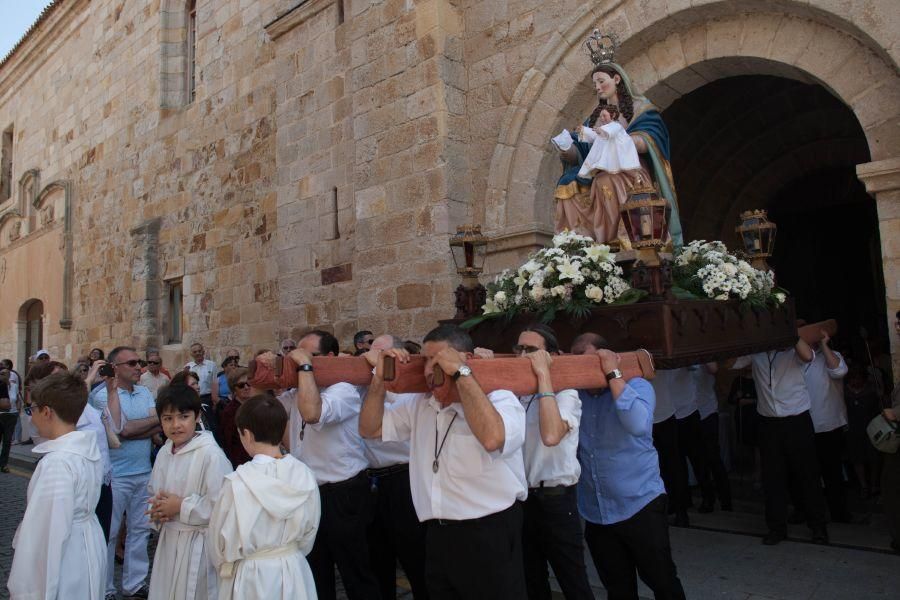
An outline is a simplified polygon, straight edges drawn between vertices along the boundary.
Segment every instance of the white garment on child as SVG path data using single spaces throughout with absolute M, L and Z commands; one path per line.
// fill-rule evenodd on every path
M 227 477 L 210 522 L 210 559 L 219 572 L 219 600 L 301 600 L 317 598 L 312 572 L 305 557 L 312 550 L 321 514 L 319 492 L 313 472 L 304 464 L 290 455 L 277 459 L 257 454 L 251 462 L 242 465 Z
M 208 558 L 207 530 L 214 505 L 219 496 L 226 475 L 232 472 L 231 463 L 209 432 L 201 432 L 173 455 L 171 440 L 167 441 L 157 456 L 148 486 L 151 498 L 161 490 L 184 498 L 178 518 L 162 525 L 154 559 L 150 585 L 150 599 L 175 600 L 216 599 L 218 584 L 216 574 Z
M 101 456 L 94 432 L 74 431 L 58 438 L 44 442 L 32 450 L 43 455 L 28 485 L 26 511 L 13 540 L 15 552 L 7 586 L 12 599 L 69 599 L 102 600 L 106 585 L 106 542 L 94 510 L 99 499 L 103 473 Z
M 582 139 L 589 143 L 593 137 L 593 144 L 579 171 L 578 176 L 584 178 L 590 178 L 600 171 L 611 173 L 640 169 L 640 163 L 634 142 L 623 126 L 615 120 L 599 128 L 602 133 L 598 133 L 587 127 L 582 128 Z

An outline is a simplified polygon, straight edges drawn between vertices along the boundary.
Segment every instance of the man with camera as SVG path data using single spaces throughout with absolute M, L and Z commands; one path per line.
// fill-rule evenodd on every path
M 155 413 L 155 400 L 147 388 L 137 384 L 141 375 L 140 359 L 134 348 L 122 346 L 113 349 L 105 361 L 95 361 L 87 378 L 88 385 L 99 376 L 106 384 L 95 388 L 89 398 L 91 405 L 100 410 L 109 409 L 113 429 L 121 439 L 121 447 L 111 449 L 113 505 L 108 553 L 106 598 L 115 598 L 116 592 L 113 576 L 115 568 L 115 548 L 124 513 L 127 519 L 122 585 L 124 598 L 146 598 L 148 591 L 146 580 L 149 569 L 149 558 L 147 548 L 150 531 L 149 519 L 145 513 L 149 499 L 148 486 L 151 469 L 150 458 L 152 435 L 160 431 L 159 421 Z

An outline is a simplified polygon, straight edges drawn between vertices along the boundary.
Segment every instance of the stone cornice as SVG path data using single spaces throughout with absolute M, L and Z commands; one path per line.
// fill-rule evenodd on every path
M 873 195 L 879 192 L 896 190 L 900 189 L 900 157 L 896 157 L 888 159 L 857 165 L 856 171 L 858 179 L 863 182 L 868 193 Z
M 330 6 L 334 4 L 335 0 L 304 0 L 296 6 L 269 23 L 264 27 L 270 38 L 274 40 L 300 25 Z

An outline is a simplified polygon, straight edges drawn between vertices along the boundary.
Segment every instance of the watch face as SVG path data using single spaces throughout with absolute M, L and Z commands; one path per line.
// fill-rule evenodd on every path
M 463 376 L 467 376 L 471 375 L 471 369 L 467 365 L 463 365 L 459 368 L 458 373 Z

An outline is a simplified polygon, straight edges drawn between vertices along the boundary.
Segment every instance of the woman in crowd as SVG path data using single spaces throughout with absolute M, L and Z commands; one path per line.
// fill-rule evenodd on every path
M 241 405 L 257 393 L 248 382 L 249 372 L 247 368 L 237 367 L 231 370 L 228 379 L 228 385 L 232 392 L 231 400 L 225 406 L 220 417 L 220 421 L 224 451 L 235 469 L 240 465 L 248 462 L 251 458 L 245 449 L 242 443 L 236 427 L 235 420 L 236 414 Z

